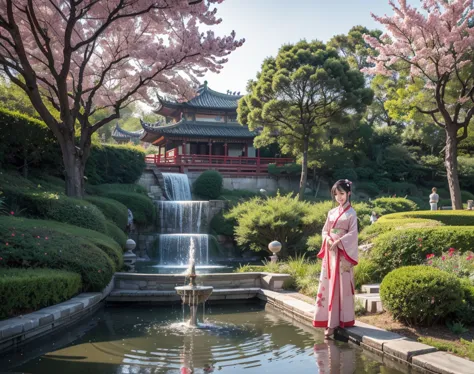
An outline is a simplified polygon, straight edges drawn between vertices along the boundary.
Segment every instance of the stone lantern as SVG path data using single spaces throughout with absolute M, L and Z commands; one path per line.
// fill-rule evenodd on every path
M 137 257 L 135 253 L 133 253 L 134 248 L 135 249 L 136 245 L 135 241 L 129 238 L 126 242 L 126 246 L 127 252 L 125 252 L 123 256 L 124 258 L 124 264 L 125 264 L 130 267 L 130 272 L 134 272 L 135 270 L 135 265 Z
M 474 200 L 468 200 L 467 203 L 467 209 L 469 210 L 473 210 L 474 206 Z
M 277 255 L 278 252 L 280 252 L 282 246 L 280 242 L 276 241 L 271 241 L 273 242 L 269 243 L 268 248 L 273 254 L 274 255 L 270 256 L 270 259 L 272 263 L 276 263 L 278 258 Z

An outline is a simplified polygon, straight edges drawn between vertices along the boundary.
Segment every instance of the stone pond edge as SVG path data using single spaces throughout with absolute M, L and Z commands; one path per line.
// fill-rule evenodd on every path
M 433 347 L 404 337 L 400 335 L 357 321 L 355 327 L 336 329 L 336 337 L 358 345 L 365 350 L 382 357 L 385 364 L 396 363 L 423 373 L 438 374 L 463 374 L 474 373 L 474 362 L 440 351 Z M 16 347 L 27 343 L 41 336 L 53 333 L 64 327 L 74 323 L 97 310 L 113 290 L 115 282 L 114 277 L 107 287 L 101 292 L 79 294 L 67 301 L 41 309 L 35 312 L 5 320 L 0 322 L 0 355 Z M 218 289 L 214 291 L 222 295 L 229 293 L 228 299 L 247 299 L 255 296 L 266 303 L 266 307 L 275 308 L 297 321 L 312 324 L 314 305 L 291 295 L 297 295 L 297 293 L 282 292 L 265 282 L 260 288 L 234 289 Z M 151 292 L 134 290 L 123 299 L 123 302 L 140 301 L 139 293 L 147 293 L 147 297 L 166 296 L 154 294 Z M 167 292 L 168 300 L 162 301 L 171 301 L 175 299 L 171 292 Z M 262 278 L 270 274 L 261 274 Z

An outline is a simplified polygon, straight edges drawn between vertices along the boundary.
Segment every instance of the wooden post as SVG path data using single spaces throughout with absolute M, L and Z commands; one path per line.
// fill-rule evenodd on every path
M 260 173 L 260 149 L 257 149 L 257 173 Z
M 209 164 L 211 164 L 212 160 L 212 143 L 213 142 L 209 141 Z
M 249 144 L 245 143 L 244 150 L 244 156 L 247 157 L 248 157 L 248 145 Z
M 228 145 L 226 141 L 224 144 L 224 164 L 227 164 L 228 149 Z

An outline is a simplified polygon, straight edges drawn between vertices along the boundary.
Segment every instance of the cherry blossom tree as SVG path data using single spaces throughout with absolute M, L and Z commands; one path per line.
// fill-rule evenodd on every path
M 0 66 L 11 81 L 25 91 L 39 115 L 53 132 L 61 147 L 65 170 L 67 195 L 79 197 L 83 196 L 83 180 L 85 164 L 89 154 L 92 134 L 109 122 L 119 117 L 120 110 L 138 99 L 151 103 L 157 92 L 185 99 L 192 97 L 198 78 L 208 71 L 218 72 L 226 61 L 226 56 L 242 44 L 245 40 L 237 40 L 233 31 L 230 36 L 218 37 L 212 31 L 202 32 L 199 27 L 203 25 L 211 26 L 219 23 L 214 6 L 224 0 L 0 0 Z M 95 123 L 91 123 L 92 114 L 105 109 L 111 113 Z M 47 101 L 59 112 L 59 117 L 48 109 Z
M 376 65 L 364 70 L 370 73 L 390 75 L 397 74 L 397 66 L 408 66 L 410 79 L 406 81 L 411 93 L 407 99 L 406 112 L 414 110 L 431 117 L 435 124 L 443 128 L 446 134 L 445 155 L 445 164 L 453 209 L 462 209 L 462 205 L 458 173 L 457 151 L 459 142 L 467 137 L 469 124 L 474 113 L 474 67 L 473 63 L 474 51 L 474 29 L 470 27 L 469 21 L 473 18 L 472 0 L 422 0 L 422 10 L 408 5 L 406 0 L 398 0 L 398 4 L 391 0 L 389 2 L 395 14 L 382 17 L 373 15 L 374 19 L 383 25 L 388 32 L 378 39 L 366 34 L 365 40 L 378 51 L 378 55 L 368 59 Z

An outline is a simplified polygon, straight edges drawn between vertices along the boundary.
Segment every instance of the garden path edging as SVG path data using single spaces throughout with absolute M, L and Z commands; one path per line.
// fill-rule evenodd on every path
M 435 348 L 430 346 L 362 322 L 356 321 L 355 327 L 341 328 L 336 329 L 336 335 L 384 358 L 390 359 L 419 372 L 433 374 L 474 374 L 474 362 L 445 352 L 439 351 Z M 312 324 L 314 309 L 314 305 L 304 300 L 312 299 L 296 293 L 288 292 L 284 293 L 261 289 L 258 297 L 271 306 L 280 310 L 285 314 L 299 321 Z
M 44 335 L 56 332 L 60 329 L 74 323 L 97 310 L 102 302 L 113 289 L 114 278 L 101 292 L 94 292 L 82 293 L 64 302 L 52 306 L 46 307 L 31 313 L 16 317 L 11 318 L 0 322 L 0 355 L 16 347 L 30 342 L 35 339 Z

